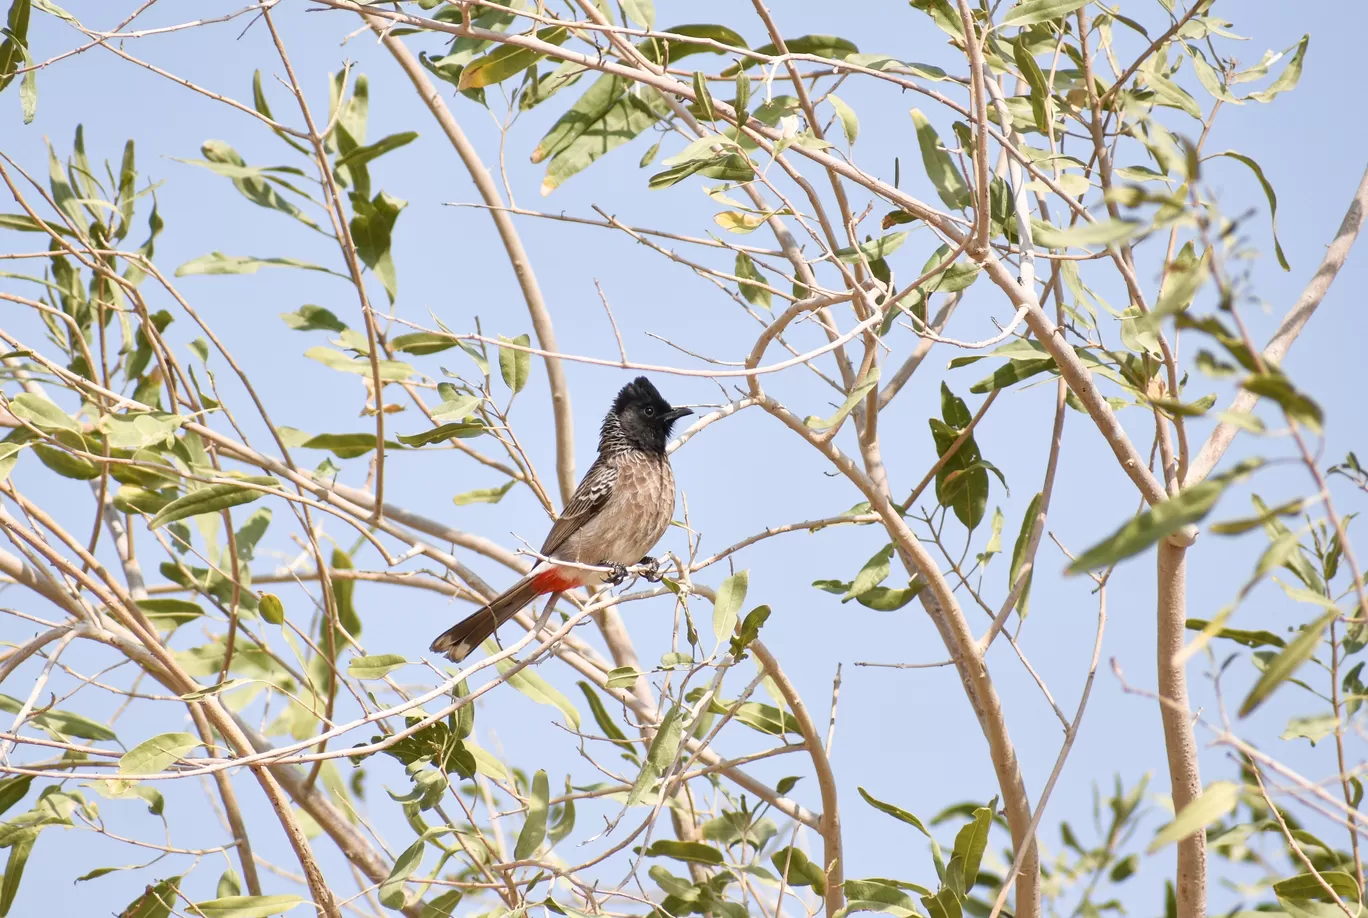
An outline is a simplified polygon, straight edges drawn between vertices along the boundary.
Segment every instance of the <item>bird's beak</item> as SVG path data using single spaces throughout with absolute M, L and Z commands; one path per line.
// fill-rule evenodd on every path
M 694 414 L 692 410 L 688 408 L 675 408 L 664 415 L 664 420 L 668 422 L 672 422 L 680 418 Z

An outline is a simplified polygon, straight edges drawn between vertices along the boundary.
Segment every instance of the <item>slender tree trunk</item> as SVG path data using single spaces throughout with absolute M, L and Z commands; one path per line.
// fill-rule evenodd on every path
M 1164 733 L 1173 803 L 1176 812 L 1180 812 L 1202 793 L 1196 742 L 1191 720 L 1185 671 L 1175 660 L 1184 645 L 1186 610 L 1186 549 L 1162 540 L 1158 547 L 1158 623 L 1158 685 L 1162 702 L 1160 707 Z M 1203 830 L 1179 842 L 1177 849 L 1177 918 L 1206 918 L 1206 838 Z

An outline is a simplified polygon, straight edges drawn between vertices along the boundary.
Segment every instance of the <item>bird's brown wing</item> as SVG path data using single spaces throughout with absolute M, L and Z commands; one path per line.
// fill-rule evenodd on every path
M 579 484 L 565 508 L 553 525 L 542 546 L 541 555 L 550 556 L 573 534 L 596 515 L 608 503 L 618 476 L 617 465 L 601 456 L 595 461 Z

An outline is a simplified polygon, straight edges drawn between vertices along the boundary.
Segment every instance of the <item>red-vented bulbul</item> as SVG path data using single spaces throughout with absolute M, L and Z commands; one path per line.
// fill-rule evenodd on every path
M 675 502 L 675 484 L 666 449 L 673 422 L 693 412 L 686 408 L 672 408 L 646 377 L 638 377 L 620 390 L 602 424 L 597 457 L 546 538 L 540 553 L 553 562 L 545 565 L 539 561 L 527 575 L 489 603 L 435 639 L 430 649 L 457 663 L 534 598 L 600 582 L 621 582 L 627 564 L 650 563 L 649 552 L 669 526 Z M 616 568 L 614 575 L 554 564 L 555 560 Z

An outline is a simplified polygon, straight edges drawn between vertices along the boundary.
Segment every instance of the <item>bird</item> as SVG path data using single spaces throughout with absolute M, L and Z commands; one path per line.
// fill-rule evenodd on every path
M 490 602 L 437 637 L 429 649 L 457 663 L 536 597 L 600 582 L 620 583 L 627 577 L 627 564 L 646 565 L 648 579 L 658 579 L 658 563 L 648 554 L 670 525 L 675 503 L 675 482 L 666 449 L 674 422 L 693 413 L 689 408 L 673 408 L 646 377 L 639 376 L 620 389 L 600 428 L 598 454 L 545 539 L 539 554 L 550 563 L 536 562 L 529 573 Z M 611 574 L 555 563 L 559 561 L 612 568 Z

